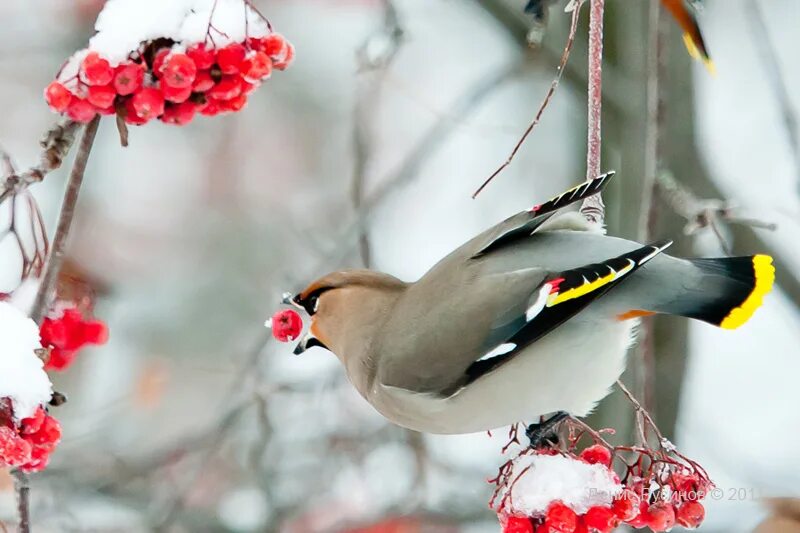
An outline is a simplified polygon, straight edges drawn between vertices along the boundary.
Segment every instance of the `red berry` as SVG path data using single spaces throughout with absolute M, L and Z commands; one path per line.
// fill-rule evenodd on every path
M 276 312 L 272 317 L 271 322 L 272 333 L 274 338 L 281 342 L 289 342 L 298 338 L 303 326 L 302 319 L 298 313 L 292 309 L 287 309 Z
M 104 109 L 112 106 L 117 93 L 113 86 L 109 84 L 110 85 L 96 86 L 89 86 L 88 90 L 87 99 L 91 104 L 100 109 Z
M 589 509 L 584 516 L 584 521 L 586 525 L 590 530 L 593 529 L 601 533 L 609 533 L 619 524 L 619 520 L 610 508 L 596 506 Z
M 633 518 L 626 521 L 631 527 L 638 528 L 642 528 L 647 526 L 647 520 L 648 518 L 647 511 L 649 507 L 649 503 L 645 500 L 640 502 L 638 507 L 636 516 Z
M 174 103 L 180 103 L 188 100 L 192 93 L 192 87 L 179 88 L 175 88 L 168 85 L 162 85 L 162 93 L 165 100 Z
M 33 446 L 32 449 L 29 461 L 20 467 L 23 470 L 27 472 L 37 472 L 45 469 L 49 462 L 51 450 L 45 447 L 37 446 Z
M 293 62 L 295 54 L 295 50 L 292 44 L 288 43 L 287 46 L 287 52 L 284 59 L 281 61 L 275 61 L 273 65 L 274 68 L 283 71 Z
M 60 441 L 61 435 L 61 427 L 59 422 L 53 417 L 49 415 L 46 415 L 38 431 L 26 437 L 27 441 L 34 445 L 40 446 L 53 447 Z
M 20 433 L 24 435 L 34 434 L 40 430 L 47 415 L 46 411 L 42 407 L 38 407 L 32 416 L 21 420 L 20 429 Z
M 62 349 L 57 347 L 53 347 L 50 352 L 50 355 L 44 367 L 45 370 L 63 370 L 71 365 L 77 355 L 77 351 Z
M 242 94 L 247 95 L 251 93 L 260 86 L 261 82 L 250 83 L 242 79 L 241 83 L 242 89 Z
M 83 81 L 89 85 L 106 85 L 112 82 L 114 71 L 107 60 L 101 58 L 97 52 L 91 52 L 86 55 L 81 64 L 80 74 Z
M 188 55 L 177 53 L 169 56 L 164 64 L 162 71 L 162 83 L 174 88 L 191 88 L 193 82 L 197 73 L 197 67 L 194 61 Z
M 187 101 L 176 105 L 167 106 L 164 113 L 161 117 L 162 122 L 178 125 L 183 125 L 189 123 L 194 118 L 197 108 L 197 104 Z
M 82 332 L 81 332 L 84 343 L 89 344 L 96 344 L 98 345 L 107 343 L 108 337 L 108 328 L 104 322 L 97 320 L 83 322 L 82 327 Z
M 0 463 L 4 463 L 9 466 L 19 466 L 29 461 L 32 449 L 30 443 L 25 440 L 18 435 L 15 429 L 3 425 L 0 429 Z
M 638 495 L 633 491 L 629 489 L 624 489 L 615 499 L 612 505 L 612 509 L 615 515 L 622 521 L 628 521 L 639 515 L 639 509 L 641 501 Z
M 255 82 L 267 78 L 271 75 L 272 67 L 272 61 L 266 53 L 262 52 L 256 52 L 244 60 L 241 65 L 241 74 L 243 78 L 249 82 Z
M 139 116 L 133 104 L 133 100 L 132 98 L 125 101 L 124 119 L 127 124 L 134 125 L 142 125 L 148 122 L 149 119 L 144 118 Z
M 549 506 L 545 515 L 546 523 L 552 532 L 557 533 L 573 533 L 577 527 L 578 519 L 577 515 L 571 508 L 560 502 L 554 502 Z
M 160 116 L 164 111 L 165 100 L 163 95 L 158 89 L 152 88 L 142 88 L 134 94 L 132 99 L 133 107 L 137 115 L 145 120 L 149 120 Z
M 705 511 L 704 507 L 700 502 L 694 501 L 687 501 L 677 508 L 675 515 L 676 522 L 683 527 L 691 529 L 697 528 L 703 522 L 705 515 Z
M 198 112 L 202 115 L 207 116 L 215 116 L 221 112 L 218 101 L 211 99 L 207 99 L 205 103 L 198 108 Z
M 192 90 L 194 92 L 206 92 L 214 86 L 214 82 L 210 74 L 207 70 L 200 70 L 197 74 L 193 83 Z
M 646 525 L 655 532 L 662 532 L 671 529 L 675 524 L 675 512 L 674 508 L 669 502 L 659 501 L 651 504 L 647 510 L 645 519 Z
M 581 459 L 590 464 L 602 464 L 609 467 L 611 463 L 611 453 L 609 449 L 599 444 L 595 444 L 583 450 L 580 454 Z
M 45 97 L 46 101 L 53 111 L 61 113 L 67 109 L 72 99 L 72 93 L 62 84 L 56 81 L 54 81 L 49 84 L 45 90 Z
M 237 112 L 241 110 L 246 105 L 247 101 L 247 94 L 242 94 L 235 98 L 228 100 L 219 101 L 218 104 L 220 111 L 229 112 Z
M 522 517 L 512 517 L 507 518 L 505 525 L 503 527 L 503 533 L 534 533 L 534 528 L 530 519 Z
M 197 69 L 200 70 L 210 69 L 214 62 L 215 58 L 214 51 L 206 49 L 205 44 L 198 44 L 187 49 L 186 55 L 193 60 Z
M 142 86 L 145 69 L 143 65 L 135 63 L 125 63 L 119 65 L 115 71 L 113 83 L 115 89 L 119 95 L 127 95 L 132 94 Z
M 160 77 L 164 67 L 165 62 L 167 58 L 171 53 L 170 49 L 166 48 L 162 48 L 157 51 L 153 57 L 151 68 L 152 72 L 156 77 Z
M 242 81 L 239 76 L 225 76 L 208 91 L 208 96 L 217 100 L 230 100 L 239 96 L 242 91 Z
M 238 43 L 232 43 L 218 51 L 217 54 L 216 62 L 223 74 L 235 74 L 239 73 L 241 64 L 245 58 L 246 50 L 244 46 Z
M 275 61 L 284 61 L 288 52 L 288 43 L 282 35 L 277 33 L 273 33 L 261 39 L 262 45 L 261 51 L 263 51 Z
M 68 117 L 75 122 L 86 123 L 90 122 L 95 117 L 96 113 L 94 106 L 89 102 L 77 97 L 73 97 L 66 111 Z

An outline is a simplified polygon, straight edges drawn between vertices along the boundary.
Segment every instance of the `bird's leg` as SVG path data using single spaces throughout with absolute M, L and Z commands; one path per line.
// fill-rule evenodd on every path
M 553 430 L 564 420 L 569 416 L 567 412 L 563 411 L 558 411 L 549 418 L 539 423 L 535 423 L 528 426 L 526 430 L 526 435 L 530 441 L 530 446 L 535 449 L 540 447 L 546 442 L 551 442 L 556 443 L 559 439 Z

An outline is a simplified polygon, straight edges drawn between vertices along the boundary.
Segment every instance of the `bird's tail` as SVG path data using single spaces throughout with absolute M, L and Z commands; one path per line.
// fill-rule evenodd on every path
M 774 281 L 775 273 L 771 258 L 768 254 L 742 257 L 703 259 L 693 259 L 689 261 L 698 269 L 699 274 L 692 283 L 685 283 L 686 293 L 663 307 L 657 311 L 701 320 L 725 329 L 735 329 L 745 323 L 761 305 L 763 298 L 771 289 Z

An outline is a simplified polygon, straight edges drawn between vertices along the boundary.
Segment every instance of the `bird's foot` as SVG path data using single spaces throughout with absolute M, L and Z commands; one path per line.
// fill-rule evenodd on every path
M 570 415 L 566 412 L 562 411 L 558 411 L 549 418 L 539 423 L 535 423 L 528 426 L 526 430 L 526 435 L 530 441 L 530 446 L 535 449 L 540 448 L 547 444 L 558 444 L 558 437 L 554 429 Z

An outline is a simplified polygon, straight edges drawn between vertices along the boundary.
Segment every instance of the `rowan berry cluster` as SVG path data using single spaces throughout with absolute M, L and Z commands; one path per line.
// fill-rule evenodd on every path
M 129 125 L 142 125 L 154 119 L 167 123 L 180 125 L 187 124 L 198 114 L 209 116 L 241 110 L 247 102 L 249 94 L 269 78 L 274 70 L 285 70 L 294 59 L 294 47 L 279 33 L 271 33 L 263 37 L 251 37 L 240 43 L 235 42 L 219 48 L 207 43 L 199 43 L 186 47 L 167 38 L 146 42 L 125 61 L 113 64 L 96 51 L 82 51 L 76 57 L 82 56 L 77 73 L 65 79 L 63 73 L 45 89 L 45 98 L 52 111 L 65 114 L 73 121 L 87 123 L 97 115 L 118 115 Z
M 48 465 L 50 455 L 60 440 L 61 436 L 61 428 L 59 422 L 47 413 L 43 407 L 39 407 L 31 417 L 22 419 L 18 424 L 14 424 L 11 402 L 5 399 L 0 402 L 0 466 L 15 467 L 27 472 L 41 471 Z
M 626 474 L 621 481 L 611 465 L 619 450 L 595 443 L 576 454 L 574 450 L 560 450 L 549 448 L 534 450 L 535 455 L 558 455 L 592 465 L 601 465 L 609 470 L 609 474 L 618 486 L 608 505 L 593 505 L 579 514 L 570 506 L 559 500 L 552 501 L 543 512 L 528 516 L 522 516 L 516 512 L 509 496 L 516 482 L 525 472 L 512 477 L 513 461 L 504 466 L 497 479 L 498 487 L 504 486 L 506 496 L 501 501 L 497 511 L 504 533 L 609 533 L 622 524 L 635 528 L 648 528 L 654 532 L 668 531 L 676 525 L 691 529 L 698 528 L 705 518 L 705 509 L 700 501 L 713 486 L 703 471 L 692 463 L 685 465 L 672 461 L 653 463 L 652 458 L 654 450 L 640 449 L 641 455 L 633 461 L 625 460 Z M 593 487 L 586 487 L 587 492 Z

